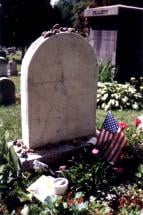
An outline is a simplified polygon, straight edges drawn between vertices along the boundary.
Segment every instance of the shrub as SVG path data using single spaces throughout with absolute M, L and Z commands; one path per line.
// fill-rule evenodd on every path
M 112 109 L 112 110 L 117 109 L 124 109 L 141 110 L 139 109 L 143 108 L 143 104 L 142 100 L 143 98 L 143 94 L 137 90 L 134 86 L 129 83 L 124 84 L 120 84 L 116 82 L 110 83 L 107 82 L 103 83 L 99 82 L 98 84 L 97 99 L 97 107 L 107 111 L 107 110 Z

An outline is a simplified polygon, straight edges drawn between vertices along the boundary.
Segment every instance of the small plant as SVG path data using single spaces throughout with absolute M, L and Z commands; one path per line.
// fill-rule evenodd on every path
M 143 93 L 143 77 L 135 78 L 136 77 L 131 77 L 129 83 L 135 87 L 139 92 Z
M 142 183 L 143 181 L 143 164 L 140 164 L 137 169 L 136 175 L 135 173 L 137 183 L 141 185 L 143 187 Z
M 137 129 L 135 128 L 137 127 L 131 126 L 129 127 L 125 130 L 125 133 L 128 140 L 128 142 L 130 145 L 134 145 L 137 144 L 142 143 L 143 139 L 143 132 L 141 132 L 139 133 Z
M 110 61 L 106 62 L 105 62 L 101 60 L 99 63 L 99 81 L 104 82 L 113 82 L 115 79 L 117 71 L 115 65 L 112 65 Z
M 119 215 L 141 215 L 141 208 L 138 206 L 134 205 L 130 205 L 130 206 L 123 208 L 125 207 L 123 207 L 119 209 L 119 213 L 116 214 Z
M 96 159 L 92 158 L 91 162 L 86 162 L 88 161 L 84 160 L 80 162 L 75 162 L 69 169 L 65 170 L 62 174 L 70 181 L 72 189 L 72 191 L 75 190 L 81 191 L 86 193 L 86 195 L 90 195 L 90 193 L 94 190 L 101 189 L 106 186 L 108 182 L 108 178 L 107 175 L 110 168 L 110 166 L 105 162 L 98 157 Z

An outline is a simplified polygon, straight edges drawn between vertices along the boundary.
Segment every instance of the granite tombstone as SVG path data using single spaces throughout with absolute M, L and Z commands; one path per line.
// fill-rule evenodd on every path
M 117 76 L 117 80 L 122 82 L 127 81 L 132 77 L 138 77 L 143 75 L 143 30 L 142 26 L 143 16 L 143 8 L 121 5 L 115 5 L 111 6 L 107 6 L 94 8 L 87 8 L 85 11 L 85 16 L 88 20 L 90 28 L 90 32 L 89 39 L 90 43 L 96 51 L 98 61 L 99 60 L 103 60 L 107 62 L 109 61 L 113 64 L 117 66 L 118 71 Z

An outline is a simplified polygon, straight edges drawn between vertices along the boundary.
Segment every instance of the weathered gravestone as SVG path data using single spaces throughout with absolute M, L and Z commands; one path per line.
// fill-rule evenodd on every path
M 117 76 L 117 80 L 122 81 L 122 82 L 127 81 L 132 77 L 139 77 L 143 75 L 143 30 L 142 26 L 143 18 L 143 8 L 134 7 L 122 5 L 112 5 L 114 6 L 109 6 L 93 8 L 89 8 L 85 10 L 85 15 L 88 19 L 90 30 L 89 40 L 91 45 L 92 45 L 96 52 L 98 61 L 99 60 L 109 61 L 113 64 L 117 66 L 118 71 Z
M 7 76 L 7 62 L 6 58 L 2 57 L 0 57 L 0 77 L 5 76 Z
M 8 63 L 7 68 L 7 72 L 8 76 L 14 75 L 15 76 L 19 75 L 18 74 L 17 69 L 17 64 L 15 60 L 13 59 L 14 60 L 10 60 Z
M 23 59 L 21 71 L 21 96 L 22 118 L 22 137 L 24 144 L 31 148 L 36 148 L 47 145 L 49 143 L 54 143 L 65 140 L 69 140 L 74 138 L 81 137 L 93 134 L 95 132 L 96 110 L 97 71 L 97 61 L 93 49 L 86 40 L 77 34 L 69 33 L 63 33 L 54 35 L 49 38 L 40 37 L 30 46 Z
M 7 105 L 14 104 L 16 100 L 15 95 L 15 86 L 13 82 L 13 81 L 6 77 L 1 77 L 0 80 L 0 105 Z

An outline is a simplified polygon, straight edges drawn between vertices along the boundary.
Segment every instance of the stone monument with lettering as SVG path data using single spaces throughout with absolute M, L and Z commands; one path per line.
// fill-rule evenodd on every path
M 29 148 L 37 148 L 48 144 L 85 136 L 91 135 L 95 132 L 96 110 L 97 75 L 98 71 L 97 61 L 93 49 L 86 39 L 74 33 L 63 33 L 54 35 L 49 38 L 40 37 L 30 46 L 25 55 L 22 63 L 21 74 L 21 97 L 22 119 L 22 138 L 25 145 Z
M 136 77 L 143 76 L 143 30 L 142 26 L 143 20 L 143 8 L 121 5 L 114 5 L 112 6 L 108 6 L 93 8 L 87 8 L 85 11 L 85 17 L 87 17 L 89 23 L 90 29 L 89 41 L 95 50 L 98 60 L 110 61 L 113 64 L 117 66 L 118 71 L 117 76 L 117 80 L 122 81 L 126 81 L 130 79 L 130 77 Z

